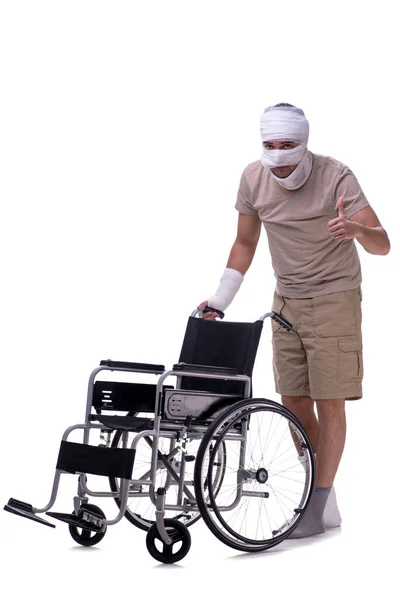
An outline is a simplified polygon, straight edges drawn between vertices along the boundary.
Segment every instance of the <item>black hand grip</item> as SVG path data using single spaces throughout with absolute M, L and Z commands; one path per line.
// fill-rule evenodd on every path
M 271 318 L 274 320 L 286 330 L 290 332 L 293 328 L 292 324 L 279 314 L 275 312 L 273 312 Z
M 222 319 L 224 318 L 225 314 L 223 311 L 213 308 L 209 306 L 206 306 L 203 310 L 204 313 L 214 312 L 217 313 L 218 317 Z

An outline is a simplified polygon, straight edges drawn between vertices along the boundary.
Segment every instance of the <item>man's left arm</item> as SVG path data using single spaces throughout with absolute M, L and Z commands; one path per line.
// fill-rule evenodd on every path
M 328 227 L 331 234 L 337 241 L 352 239 L 356 239 L 364 248 L 367 252 L 377 255 L 385 255 L 389 253 L 390 249 L 390 241 L 386 232 L 373 209 L 369 206 L 365 207 L 348 217 L 346 215 L 343 205 L 343 197 L 340 197 L 337 204 L 338 213 L 338 217 L 332 220 L 328 223 Z
M 351 222 L 355 228 L 355 238 L 364 248 L 368 252 L 372 254 L 387 255 L 390 250 L 390 241 L 386 232 L 373 209 L 369 206 L 361 210 L 350 217 Z

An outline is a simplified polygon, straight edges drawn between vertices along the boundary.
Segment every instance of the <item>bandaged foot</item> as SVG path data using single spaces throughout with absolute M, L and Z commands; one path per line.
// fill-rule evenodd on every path
M 313 490 L 310 501 L 303 518 L 298 526 L 289 537 L 289 539 L 297 539 L 311 536 L 325 532 L 325 527 L 323 517 L 326 504 L 332 487 L 315 487 Z

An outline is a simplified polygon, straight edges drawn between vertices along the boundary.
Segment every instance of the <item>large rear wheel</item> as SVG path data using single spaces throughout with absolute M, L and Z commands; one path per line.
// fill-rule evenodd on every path
M 233 548 L 246 551 L 260 551 L 271 547 L 286 539 L 299 523 L 307 507 L 313 486 L 315 466 L 311 444 L 303 427 L 292 413 L 277 403 L 264 399 L 247 399 L 226 410 L 208 429 L 199 447 L 195 468 L 195 491 L 199 510 L 208 527 L 223 542 Z M 225 447 L 226 463 L 224 477 L 218 494 L 214 494 L 213 487 L 204 486 L 213 480 L 215 459 L 222 443 Z

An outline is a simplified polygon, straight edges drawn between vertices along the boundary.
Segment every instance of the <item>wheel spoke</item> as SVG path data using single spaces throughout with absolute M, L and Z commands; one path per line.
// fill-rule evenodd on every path
M 210 482 L 214 475 L 214 465 L 205 462 L 204 458 L 212 442 L 215 453 L 222 442 L 226 444 L 227 455 L 224 477 L 217 496 L 211 490 L 209 494 L 209 502 L 203 484 L 199 506 L 207 524 L 215 534 L 229 545 L 239 548 L 269 547 L 276 543 L 276 530 L 282 528 L 286 531 L 292 523 L 297 508 L 301 511 L 309 497 L 312 485 L 313 473 L 309 476 L 304 468 L 300 467 L 297 457 L 297 447 L 291 433 L 291 426 L 303 448 L 305 454 L 312 451 L 307 436 L 296 422 L 291 420 L 290 414 L 270 404 L 248 400 L 249 407 L 245 410 L 233 407 L 230 412 L 231 417 L 224 415 L 225 422 L 217 420 L 203 440 L 201 448 L 202 454 L 201 475 L 196 477 L 197 486 L 200 479 Z M 232 432 L 236 423 L 243 419 L 246 423 L 245 439 L 239 437 L 233 439 Z

